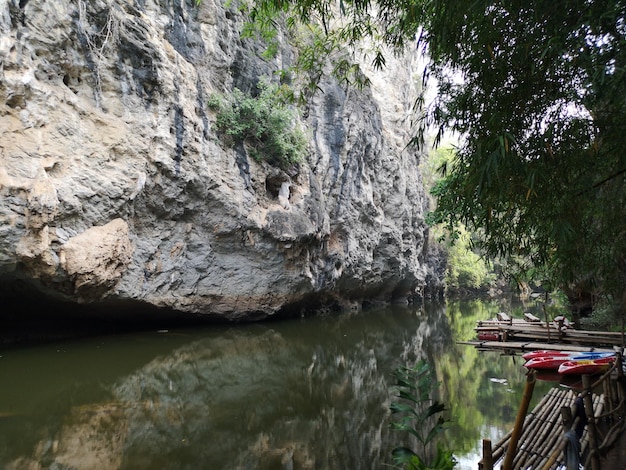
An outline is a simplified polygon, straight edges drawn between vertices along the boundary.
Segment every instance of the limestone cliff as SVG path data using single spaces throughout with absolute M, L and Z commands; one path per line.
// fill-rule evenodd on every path
M 243 17 L 227 2 L 204 0 L 198 7 L 192 0 L 0 0 L 0 294 L 40 292 L 51 298 L 86 304 L 127 301 L 230 320 L 263 318 L 282 311 L 304 311 L 333 306 L 359 306 L 366 302 L 408 300 L 439 289 L 441 280 L 427 261 L 427 231 L 423 218 L 426 202 L 418 166 L 421 154 L 408 147 L 417 57 L 393 58 L 385 72 L 366 70 L 373 85 L 361 91 L 347 89 L 327 79 L 303 112 L 302 122 L 311 140 L 304 164 L 286 171 L 252 160 L 243 148 L 230 148 L 218 138 L 207 100 L 210 93 L 253 89 L 259 78 L 289 64 L 294 52 L 285 44 L 275 60 L 261 60 L 258 45 L 240 38 Z

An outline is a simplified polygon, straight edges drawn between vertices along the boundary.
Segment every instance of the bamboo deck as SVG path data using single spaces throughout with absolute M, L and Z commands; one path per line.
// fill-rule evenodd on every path
M 559 449 L 563 436 L 563 429 L 561 413 L 561 407 L 572 407 L 577 395 L 573 390 L 552 388 L 526 417 L 524 421 L 523 429 L 515 455 L 512 468 L 519 469 L 544 469 L 553 453 Z M 492 453 L 494 464 L 504 460 L 512 434 L 512 430 L 493 446 Z M 594 416 L 602 414 L 604 407 L 604 395 L 593 395 Z M 585 455 L 588 451 L 588 433 L 585 429 L 581 441 L 581 455 Z M 564 457 L 561 453 L 553 464 L 548 468 L 556 469 L 565 465 Z M 481 468 L 482 461 L 478 467 Z
M 626 339 L 622 332 L 607 332 L 601 331 L 579 330 L 572 328 L 567 321 L 542 321 L 530 314 L 525 314 L 525 319 L 512 319 L 503 313 L 499 313 L 497 319 L 478 321 L 475 330 L 479 339 L 460 343 L 474 346 L 480 349 L 490 349 L 516 351 L 527 351 L 539 349 L 564 349 L 583 352 L 592 351 L 606 351 L 610 352 L 625 346 Z
M 548 392 L 530 413 L 525 414 L 528 409 L 520 410 L 515 427 L 492 447 L 490 440 L 483 440 L 483 460 L 478 464 L 479 469 L 494 469 L 496 464 L 504 462 L 501 468 L 512 469 L 539 469 L 543 470 L 565 468 L 565 415 L 576 412 L 573 404 L 578 396 L 585 397 L 584 409 L 590 419 L 601 416 L 605 410 L 617 420 L 617 435 L 626 432 L 626 424 L 623 419 L 626 413 L 626 385 L 622 365 L 625 342 L 624 333 L 576 330 L 562 316 L 556 321 L 542 321 L 530 314 L 525 314 L 523 319 L 513 319 L 500 312 L 496 319 L 477 322 L 476 329 L 478 339 L 459 343 L 473 346 L 480 350 L 495 350 L 507 354 L 516 354 L 534 350 L 567 350 L 577 352 L 595 351 L 616 353 L 618 358 L 614 366 L 594 385 L 590 385 L 591 376 L 582 376 L 582 383 L 586 384 L 583 393 L 578 393 L 571 388 L 555 387 Z M 596 427 L 590 423 L 584 430 L 580 443 L 581 447 L 580 456 L 590 455 L 592 470 L 600 470 L 599 456 L 599 446 Z M 591 393 L 601 381 L 609 398 L 605 401 L 605 394 Z M 527 406 L 530 400 L 525 389 L 523 403 Z M 511 454 L 507 456 L 511 445 Z
M 575 345 L 566 343 L 552 342 L 554 343 L 531 341 L 485 341 L 478 340 L 474 341 L 468 341 L 458 342 L 458 344 L 472 345 L 480 350 L 498 350 L 506 353 L 523 352 L 537 350 L 568 350 L 576 352 L 614 352 L 615 348 L 603 347 L 596 347 L 591 345 L 585 346 Z

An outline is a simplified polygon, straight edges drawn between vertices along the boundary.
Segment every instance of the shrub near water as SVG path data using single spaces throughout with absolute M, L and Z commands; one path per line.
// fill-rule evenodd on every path
M 259 81 L 260 94 L 256 97 L 247 95 L 236 87 L 230 95 L 213 94 L 209 99 L 209 107 L 217 112 L 216 121 L 217 129 L 225 138 L 233 143 L 243 143 L 256 161 L 263 161 L 284 168 L 302 161 L 306 146 L 306 140 L 303 132 L 295 124 L 295 110 L 289 105 L 290 95 L 288 86 L 272 84 L 266 79 Z
M 412 367 L 398 367 L 394 372 L 396 383 L 397 401 L 391 403 L 390 408 L 392 414 L 399 419 L 391 424 L 391 428 L 405 433 L 418 443 L 419 449 L 400 446 L 393 449 L 392 454 L 393 459 L 398 468 L 405 470 L 453 470 L 457 462 L 452 452 L 437 440 L 445 430 L 449 419 L 443 415 L 447 410 L 444 404 L 434 399 L 433 395 L 437 384 L 434 371 L 427 362 L 421 360 Z M 433 447 L 437 448 L 434 454 L 429 449 Z

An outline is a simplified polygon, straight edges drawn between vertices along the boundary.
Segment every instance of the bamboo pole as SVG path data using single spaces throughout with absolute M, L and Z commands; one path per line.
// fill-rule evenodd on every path
M 556 438 L 550 448 L 551 452 L 549 456 L 544 457 L 536 468 L 539 468 L 543 470 L 549 470 L 561 457 L 564 462 L 563 452 L 567 446 L 568 440 L 565 434 L 569 429 L 574 429 L 580 420 L 580 417 L 573 418 L 576 413 L 576 408 L 575 401 L 577 396 L 573 393 L 569 393 L 561 409 L 562 429 L 562 434 L 555 433 Z
M 583 398 L 585 410 L 587 416 L 588 422 L 587 426 L 592 470 L 600 470 L 600 460 L 598 454 L 598 450 L 596 429 L 592 396 L 591 381 L 589 375 L 582 375 L 582 380 L 585 393 Z
M 504 453 L 504 449 L 508 443 L 512 432 L 510 430 L 505 437 L 493 450 L 493 454 L 492 454 L 494 462 L 495 462 L 499 461 Z
M 546 425 L 544 430 L 536 441 L 540 445 L 536 448 L 533 456 L 523 468 L 538 468 L 537 462 L 544 458 L 544 454 L 550 451 L 554 446 L 555 439 L 558 439 L 560 433 L 555 432 L 556 422 L 558 418 L 557 415 L 559 407 L 554 407 L 555 412 L 550 414 L 550 422 Z
M 548 313 L 547 310 L 546 305 L 548 301 L 548 294 L 546 291 L 545 296 L 545 300 L 542 306 L 542 307 L 546 321 L 547 330 L 548 334 L 548 340 L 550 343 L 551 339 L 551 335 L 550 324 L 548 317 Z
M 558 421 L 558 417 L 551 416 L 554 409 L 558 410 L 562 403 L 572 403 L 576 395 L 570 390 L 566 390 L 554 388 L 549 390 L 535 407 L 531 413 L 527 414 L 524 421 L 523 430 L 518 442 L 525 443 L 524 448 L 518 451 L 513 463 L 513 468 L 520 468 L 519 462 L 523 460 L 525 463 L 529 463 L 538 461 L 540 456 L 536 455 L 537 451 L 537 446 L 546 448 L 535 435 L 541 432 L 546 424 L 552 421 Z M 497 462 L 501 460 L 506 448 L 508 447 L 513 430 L 511 430 L 502 438 L 497 442 L 493 448 L 493 461 Z M 551 452 L 552 448 L 548 448 L 543 452 Z M 535 464 L 532 468 L 539 468 Z
M 481 461 L 479 462 L 478 467 L 479 470 L 493 470 L 493 461 L 492 444 L 490 439 L 483 439 L 482 444 L 482 449 L 483 457 Z
M 581 440 L 581 455 L 587 455 L 587 467 L 591 468 L 589 464 L 591 456 L 587 450 L 590 448 L 589 435 L 589 428 L 588 426 L 583 430 L 583 434 Z M 598 415 L 598 411 L 602 409 L 602 402 L 601 397 L 596 395 L 592 395 L 593 407 L 594 413 L 594 417 Z M 586 406 L 583 402 L 583 409 L 586 415 L 587 413 Z
M 549 470 L 557 461 L 562 452 L 564 451 L 568 443 L 568 439 L 563 434 L 560 439 L 561 439 L 557 448 L 553 452 L 549 459 L 545 462 L 543 462 L 543 467 L 537 467 L 543 470 Z M 581 417 L 577 417 L 572 424 L 573 429 L 578 423 Z
M 559 410 L 568 405 L 571 401 L 571 391 L 559 389 L 555 394 L 557 398 L 548 408 L 549 412 L 546 416 L 540 432 L 538 436 L 533 436 L 531 440 L 535 445 L 531 457 L 524 462 L 523 468 L 539 468 L 548 460 L 548 456 L 559 443 L 558 441 L 561 433 L 559 432 L 560 414 Z M 522 468 L 516 465 L 515 468 Z
M 603 412 L 605 400 L 604 396 L 593 395 L 592 398 L 593 403 L 594 423 L 596 422 L 596 416 L 598 416 Z M 589 458 L 593 455 L 598 456 L 599 445 L 598 441 L 599 439 L 597 428 L 593 427 L 596 429 L 596 451 L 593 451 L 593 447 L 591 447 L 589 437 L 590 435 L 588 431 L 590 427 L 587 427 L 586 439 L 584 441 L 584 448 L 581 444 L 581 454 L 585 454 L 586 449 L 589 447 L 591 451 Z
M 487 350 L 501 350 L 520 351 L 525 352 L 539 349 L 558 350 L 566 349 L 570 351 L 579 352 L 613 352 L 613 350 L 608 348 L 595 347 L 592 345 L 584 346 L 572 344 L 556 343 L 549 343 L 531 340 L 531 341 L 512 340 L 507 342 L 503 341 L 472 340 L 474 341 L 458 341 L 457 344 L 466 345 L 470 345 Z
M 617 401 L 619 404 L 617 411 L 622 416 L 624 412 L 624 398 L 626 398 L 626 394 L 624 389 L 626 385 L 625 386 L 624 379 L 624 369 L 622 369 L 622 355 L 618 353 L 615 363 L 615 368 L 617 371 L 617 379 L 615 383 L 615 387 L 617 390 Z
M 559 431 L 557 422 L 552 428 L 550 434 L 546 438 L 544 443 L 537 452 L 535 457 L 532 462 L 531 468 L 542 468 L 544 464 L 548 461 L 550 453 L 559 446 L 560 439 L 562 439 L 562 435 Z M 555 417 L 555 420 L 558 420 L 558 410 Z
M 532 371 L 527 374 L 525 388 L 520 406 L 507 452 L 505 456 L 505 460 L 503 466 L 503 470 L 512 470 L 512 464 L 520 434 L 522 430 L 523 424 L 533 392 L 536 380 L 534 371 Z
M 528 444 L 523 455 L 519 452 L 514 461 L 514 468 L 527 468 L 534 457 L 533 453 L 539 451 L 541 446 L 545 443 L 546 434 L 550 431 L 551 427 L 552 413 L 553 409 L 558 408 L 558 404 L 561 398 L 561 393 L 555 392 L 550 400 L 541 412 L 532 426 L 528 426 L 528 432 L 525 432 L 520 441 Z

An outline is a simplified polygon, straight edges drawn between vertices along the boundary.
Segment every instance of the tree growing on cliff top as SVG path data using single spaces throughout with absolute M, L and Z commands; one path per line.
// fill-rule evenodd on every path
M 267 32 L 280 16 L 288 26 L 311 25 L 328 40 L 312 56 L 333 57 L 332 52 L 367 38 L 372 62 L 381 68 L 385 63 L 385 48 L 422 47 L 429 61 L 424 77 L 435 81 L 439 93 L 421 116 L 421 130 L 436 129 L 435 145 L 449 131 L 462 137 L 455 159 L 446 166 L 436 192 L 438 204 L 431 221 L 445 225 L 452 233 L 460 222 L 482 234 L 480 245 L 489 255 L 527 260 L 529 264 L 517 266 L 519 270 L 541 268 L 547 279 L 571 292 L 601 294 L 624 312 L 626 289 L 626 0 L 560 0 L 502 1 L 480 0 L 468 3 L 460 0 L 315 0 L 262 0 L 252 4 L 251 18 Z M 419 132 L 413 143 L 422 141 L 425 132 Z M 299 64 L 306 70 L 306 61 Z

